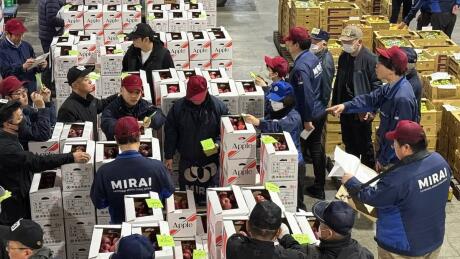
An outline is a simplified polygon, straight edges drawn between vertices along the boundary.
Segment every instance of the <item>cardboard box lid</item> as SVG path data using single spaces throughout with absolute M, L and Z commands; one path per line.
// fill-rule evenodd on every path
M 131 235 L 131 228 L 130 224 L 124 223 L 121 225 L 96 225 L 93 227 L 93 231 L 90 248 L 89 250 L 89 254 L 88 258 L 110 258 L 110 257 L 113 253 L 114 252 L 104 253 L 99 253 L 100 249 L 101 241 L 103 235 L 105 231 L 109 230 L 113 230 L 118 234 L 119 234 L 118 240 L 125 236 Z
M 177 191 L 173 193 L 170 197 L 166 199 L 166 211 L 168 214 L 171 213 L 196 213 L 195 201 L 193 191 L 189 190 L 185 191 Z M 188 209 L 176 209 L 175 206 L 175 195 L 178 194 L 185 194 L 187 198 Z
M 265 96 L 264 89 L 263 91 L 262 87 L 255 84 L 254 80 L 235 80 L 235 85 L 240 96 Z M 245 88 L 247 88 L 245 87 L 252 88 L 256 91 L 252 92 L 246 92 Z
M 295 145 L 289 132 L 283 131 L 283 133 L 267 133 L 261 134 L 261 139 L 264 135 L 275 136 L 283 136 L 286 142 L 288 149 L 289 150 L 281 151 L 276 151 L 274 145 L 272 144 L 266 144 L 261 141 L 261 145 L 264 147 L 268 154 L 274 154 L 287 155 L 291 155 L 298 154 L 298 152 Z
M 255 186 L 251 187 L 242 187 L 243 196 L 244 196 L 247 206 L 251 212 L 257 203 L 257 202 L 254 196 L 253 191 L 257 191 L 258 190 L 266 192 L 270 196 L 270 200 L 280 207 L 283 212 L 285 211 L 285 208 L 278 194 L 278 193 L 272 191 L 266 190 L 265 186 Z
M 355 197 L 353 197 L 349 196 L 348 192 L 344 185 L 341 185 L 341 186 L 335 196 L 338 199 L 343 201 L 347 203 L 356 211 L 360 213 L 372 221 L 375 222 L 377 221 L 377 213 L 375 208 L 369 205 L 365 204 L 360 201 Z
M 30 189 L 29 194 L 40 193 L 49 193 L 53 191 L 61 191 L 62 184 L 61 175 L 60 169 L 56 169 L 54 170 L 49 170 L 34 174 L 33 177 Z
M 221 119 L 221 126 L 224 130 L 225 135 L 226 134 L 235 133 L 240 133 L 244 134 L 248 133 L 253 134 L 257 133 L 253 125 L 245 122 L 244 121 L 246 128 L 245 130 L 234 130 L 232 123 L 230 122 L 230 118 L 239 117 L 241 116 L 222 116 Z M 223 137 L 222 135 L 221 138 Z
M 207 188 L 208 200 L 213 209 L 214 213 L 219 215 L 228 216 L 249 215 L 249 209 L 248 209 L 243 195 L 239 186 L 233 185 L 229 187 Z M 219 200 L 218 193 L 223 191 L 229 191 L 233 192 L 238 208 L 226 210 L 223 210 Z
M 159 200 L 159 195 L 155 192 L 151 192 L 143 194 L 124 195 L 125 213 L 125 219 L 127 223 L 155 222 L 162 221 L 163 217 L 162 208 L 152 208 L 152 215 L 140 217 L 136 217 L 134 199 L 138 198 L 145 199 L 154 199 Z M 168 231 L 169 234 L 169 228 Z

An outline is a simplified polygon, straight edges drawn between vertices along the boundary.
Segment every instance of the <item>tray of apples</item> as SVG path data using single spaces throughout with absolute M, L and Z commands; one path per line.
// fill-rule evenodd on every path
M 226 191 L 222 191 L 218 193 L 219 200 L 222 208 L 223 210 L 227 210 L 234 209 L 238 208 L 236 199 L 233 193 L 234 192 Z
M 188 203 L 187 197 L 187 193 L 175 193 L 174 196 L 174 205 L 176 210 L 187 209 L 189 208 Z
M 195 241 L 181 241 L 181 245 L 182 249 L 183 259 L 192 259 L 193 257 L 193 250 L 197 249 Z
M 103 234 L 101 240 L 99 252 L 104 253 L 115 252 L 116 245 L 119 239 L 120 239 L 121 231 L 120 229 L 104 229 Z
M 256 92 L 256 88 L 254 83 L 252 82 L 244 82 L 243 85 L 244 91 L 247 92 Z
M 177 84 L 171 84 L 167 86 L 167 90 L 168 94 L 173 93 L 177 93 L 181 90 L 179 90 L 179 85 Z
M 245 130 L 247 129 L 244 121 L 243 117 L 231 117 L 229 118 L 234 130 Z

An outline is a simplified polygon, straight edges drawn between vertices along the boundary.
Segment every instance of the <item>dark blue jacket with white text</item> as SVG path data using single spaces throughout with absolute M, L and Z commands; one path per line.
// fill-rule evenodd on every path
M 437 153 L 433 153 L 424 159 L 403 165 L 389 172 L 378 181 L 376 185 L 367 187 L 359 191 L 356 195 L 360 201 L 377 209 L 376 241 L 379 247 L 396 254 L 415 257 L 422 256 L 435 250 L 442 245 L 445 231 L 445 210 L 451 174 L 451 169 L 445 160 Z M 361 184 L 354 176 L 344 186 L 349 190 L 358 188 Z
M 344 103 L 346 113 L 356 113 L 373 112 L 380 109 L 380 123 L 378 131 L 380 146 L 377 156 L 377 158 L 381 165 L 385 166 L 398 161 L 394 149 L 390 146 L 394 143 L 385 138 L 385 133 L 395 129 L 397 124 L 400 120 L 405 120 L 418 121 L 418 107 L 411 84 L 407 80 L 404 76 L 392 86 L 388 84 L 384 86 L 380 87 L 368 94 L 361 95 L 357 96 L 348 102 Z
M 168 171 L 161 161 L 144 157 L 138 151 L 125 151 L 118 155 L 113 161 L 101 166 L 96 173 L 95 180 L 92 185 L 90 195 L 94 206 L 98 209 L 104 209 L 108 206 L 112 224 L 121 224 L 125 219 L 124 195 L 128 195 L 149 193 L 150 191 L 157 192 L 161 200 L 168 198 L 174 191 L 174 187 Z

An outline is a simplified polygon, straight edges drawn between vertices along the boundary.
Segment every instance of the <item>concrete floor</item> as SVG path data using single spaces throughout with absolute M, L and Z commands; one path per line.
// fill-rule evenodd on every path
M 249 79 L 249 71 L 260 71 L 265 67 L 263 57 L 266 55 L 273 56 L 278 54 L 274 46 L 272 36 L 273 31 L 277 29 L 277 16 L 278 0 L 228 0 L 227 5 L 218 10 L 218 25 L 225 26 L 232 36 L 234 49 L 233 54 L 234 60 L 233 75 L 235 79 Z M 460 202 L 455 200 L 447 204 L 446 232 L 445 239 L 441 252 L 441 258 L 460 258 Z M 36 0 L 31 3 L 26 5 L 21 5 L 18 15 L 18 17 L 25 19 L 29 31 L 24 38 L 31 43 L 37 53 L 41 53 L 41 47 L 38 39 L 37 12 Z M 353 233 L 353 237 L 369 249 L 376 255 L 377 249 L 376 245 L 373 239 L 375 231 L 375 225 L 365 218 L 358 215 Z M 335 194 L 335 190 L 331 182 L 328 179 L 326 195 L 328 199 L 333 199 Z M 456 27 L 454 31 L 453 38 L 455 42 L 460 43 L 460 19 L 458 19 Z M 305 200 L 307 207 L 311 207 L 316 200 L 306 196 Z M 311 165 L 306 170 L 311 182 L 312 170 Z

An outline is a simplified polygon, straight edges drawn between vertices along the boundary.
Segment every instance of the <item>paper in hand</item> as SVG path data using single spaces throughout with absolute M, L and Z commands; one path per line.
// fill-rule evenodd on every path
M 340 147 L 336 146 L 334 153 L 334 157 L 335 163 L 333 168 L 329 174 L 328 176 L 331 177 L 341 177 L 346 173 L 348 173 L 355 174 L 361 164 L 360 159 L 355 156 L 345 152 Z
M 304 129 L 301 133 L 300 136 L 300 137 L 305 140 L 309 137 L 314 130 L 314 128 L 308 131 Z
M 40 64 L 44 62 L 49 55 L 49 51 L 48 53 L 43 54 L 39 56 L 36 58 L 35 59 L 33 65 L 29 68 L 33 68 L 36 67 Z

